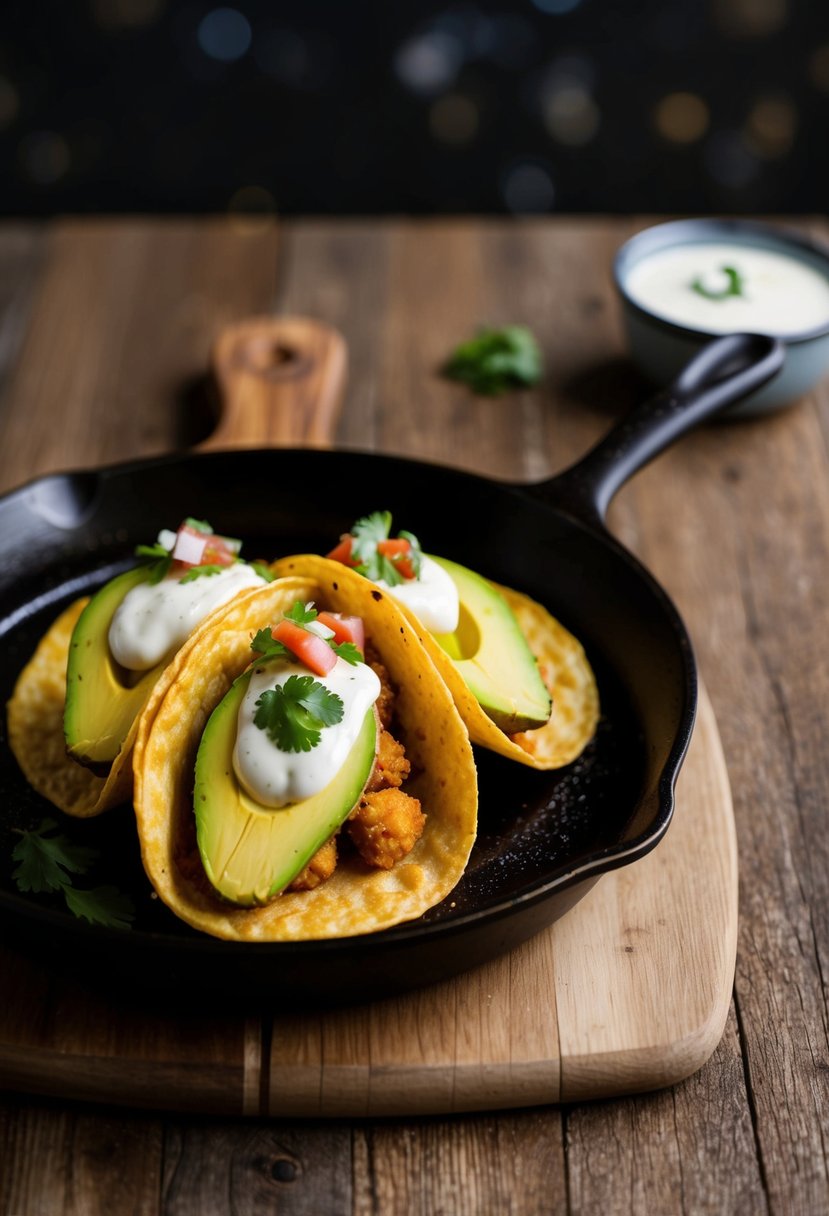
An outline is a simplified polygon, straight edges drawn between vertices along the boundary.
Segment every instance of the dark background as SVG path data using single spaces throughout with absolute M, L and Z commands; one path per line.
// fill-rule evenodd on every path
M 0 21 L 0 145 L 3 214 L 105 211 L 177 212 L 379 213 L 605 211 L 722 212 L 825 211 L 829 176 L 826 136 L 829 107 L 829 0 L 517 0 L 511 3 L 360 3 L 353 0 L 234 0 L 226 5 L 205 0 L 89 0 L 44 5 L 6 1 Z

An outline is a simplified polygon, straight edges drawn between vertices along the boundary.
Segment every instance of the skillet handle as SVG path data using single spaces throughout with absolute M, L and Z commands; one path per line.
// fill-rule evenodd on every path
M 693 427 L 766 384 L 782 367 L 785 354 L 784 346 L 779 340 L 761 335 L 733 334 L 711 341 L 690 361 L 672 384 L 636 407 L 578 462 L 552 480 L 534 487 L 541 495 L 575 511 L 579 515 L 604 521 L 609 504 L 620 487 L 641 468 Z
M 347 375 L 347 353 L 344 339 L 334 328 L 310 318 L 265 316 L 246 319 L 223 329 L 213 345 L 211 363 L 220 398 L 221 411 L 218 426 L 200 448 L 204 450 L 280 446 L 327 447 L 332 445 Z

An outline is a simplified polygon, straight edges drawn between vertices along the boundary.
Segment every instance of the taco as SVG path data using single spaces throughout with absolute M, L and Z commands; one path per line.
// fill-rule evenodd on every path
M 202 931 L 228 940 L 283 941 L 337 937 L 371 932 L 417 917 L 448 895 L 464 871 L 476 832 L 477 782 L 472 752 L 463 722 L 412 629 L 374 586 L 365 580 L 321 584 L 312 579 L 285 578 L 241 598 L 218 615 L 174 661 L 154 691 L 140 724 L 134 752 L 135 808 L 144 868 L 159 897 L 184 921 Z M 335 659 L 330 675 L 321 671 L 320 647 Z M 338 696 L 344 704 L 340 718 L 331 706 Z M 343 740 L 326 742 L 348 724 Z
M 416 537 L 407 531 L 391 537 L 391 513 L 377 512 L 360 520 L 327 556 L 301 555 L 279 559 L 271 567 L 276 576 L 305 575 L 325 583 L 337 578 L 345 587 L 367 579 L 387 593 L 410 624 L 451 693 L 473 742 L 525 765 L 544 770 L 557 769 L 574 761 L 593 737 L 599 720 L 599 697 L 594 675 L 581 643 L 540 604 L 520 592 L 489 581 L 458 563 L 422 553 Z
M 155 545 L 137 547 L 142 563 L 107 582 L 94 596 L 73 602 L 54 622 L 21 673 L 8 706 L 9 744 L 29 784 L 61 810 L 76 817 L 91 817 L 129 799 L 132 786 L 131 755 L 139 717 L 155 685 L 177 650 L 211 613 L 243 590 L 265 585 L 272 577 L 266 568 L 240 560 L 240 542 L 215 535 L 207 523 L 187 519 L 176 532 L 163 531 Z

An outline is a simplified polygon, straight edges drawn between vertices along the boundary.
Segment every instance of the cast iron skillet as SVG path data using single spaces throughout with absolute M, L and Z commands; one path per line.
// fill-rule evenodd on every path
M 447 977 L 505 952 L 560 917 L 607 871 L 643 856 L 659 842 L 672 816 L 674 783 L 693 728 L 697 678 L 691 644 L 674 607 L 649 574 L 604 529 L 605 508 L 623 482 L 686 430 L 770 380 L 783 363 L 781 344 L 759 336 L 729 336 L 709 345 L 669 389 L 633 412 L 578 464 L 550 481 L 518 486 L 404 459 L 351 452 L 266 449 L 266 442 L 321 443 L 330 435 L 346 362 L 341 338 L 316 322 L 267 319 L 237 325 L 218 341 L 214 360 L 226 407 L 213 445 L 259 445 L 253 450 L 214 451 L 135 462 L 101 470 L 43 477 L 0 499 L 3 562 L 0 574 L 0 690 L 4 702 L 36 642 L 62 607 L 132 564 L 133 547 L 190 514 L 207 518 L 222 532 L 243 537 L 247 557 L 325 551 L 358 516 L 380 507 L 392 510 L 396 525 L 417 532 L 425 546 L 528 593 L 545 604 L 584 641 L 598 676 L 604 714 L 597 736 L 579 761 L 558 773 L 538 773 L 478 749 L 481 828 L 466 876 L 448 900 L 415 923 L 347 940 L 262 945 L 225 943 L 189 930 L 153 897 L 141 866 L 131 808 L 123 807 L 90 821 L 66 821 L 67 832 L 102 851 L 94 881 L 114 883 L 132 895 L 138 912 L 131 932 L 89 926 L 43 896 L 22 896 L 11 879 L 14 828 L 33 826 L 52 809 L 25 784 L 2 736 L 0 743 L 0 928 L 7 941 L 108 987 L 184 998 L 326 1003 L 392 994 Z

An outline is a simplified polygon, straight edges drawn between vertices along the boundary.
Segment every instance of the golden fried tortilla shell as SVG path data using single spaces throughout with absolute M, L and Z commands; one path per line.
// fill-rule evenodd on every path
M 249 941 L 287 941 L 338 937 L 376 931 L 417 917 L 444 898 L 456 884 L 464 870 L 476 834 L 477 784 L 472 752 L 462 720 L 409 625 L 387 609 L 386 597 L 365 580 L 343 585 L 334 566 L 334 579 L 281 579 L 238 600 L 173 661 L 155 691 L 140 724 L 134 752 L 135 808 L 145 870 L 160 898 L 186 923 L 220 938 Z M 193 769 L 201 734 L 212 710 L 251 660 L 250 642 L 257 629 L 274 623 L 299 599 L 336 612 L 360 616 L 398 691 L 396 707 L 414 777 L 405 788 L 420 799 L 427 818 L 424 834 L 410 854 L 390 871 L 369 869 L 357 856 L 343 855 L 333 876 L 311 891 L 285 892 L 264 907 L 244 908 L 225 903 L 211 888 L 203 872 L 197 851 L 192 803 Z
M 450 691 L 473 742 L 525 765 L 544 770 L 561 768 L 576 759 L 595 733 L 599 715 L 599 699 L 595 678 L 582 646 L 544 607 L 523 594 L 493 583 L 504 597 L 515 615 L 553 697 L 553 709 L 549 723 L 538 729 L 508 736 L 485 714 L 450 658 L 407 608 L 388 596 L 389 601 L 414 629 L 440 675 Z M 300 555 L 277 560 L 272 568 L 277 575 L 305 575 L 319 579 L 332 577 L 331 566 L 339 570 L 343 587 L 368 581 L 346 566 L 315 555 Z
M 132 787 L 131 750 L 137 727 L 134 723 L 106 778 L 99 776 L 72 759 L 66 752 L 63 724 L 68 652 L 74 627 L 88 599 L 80 599 L 69 606 L 57 619 L 42 639 L 33 656 L 18 678 L 8 709 L 8 729 L 10 746 L 28 782 L 39 793 L 67 814 L 79 817 L 91 817 L 129 799 Z

